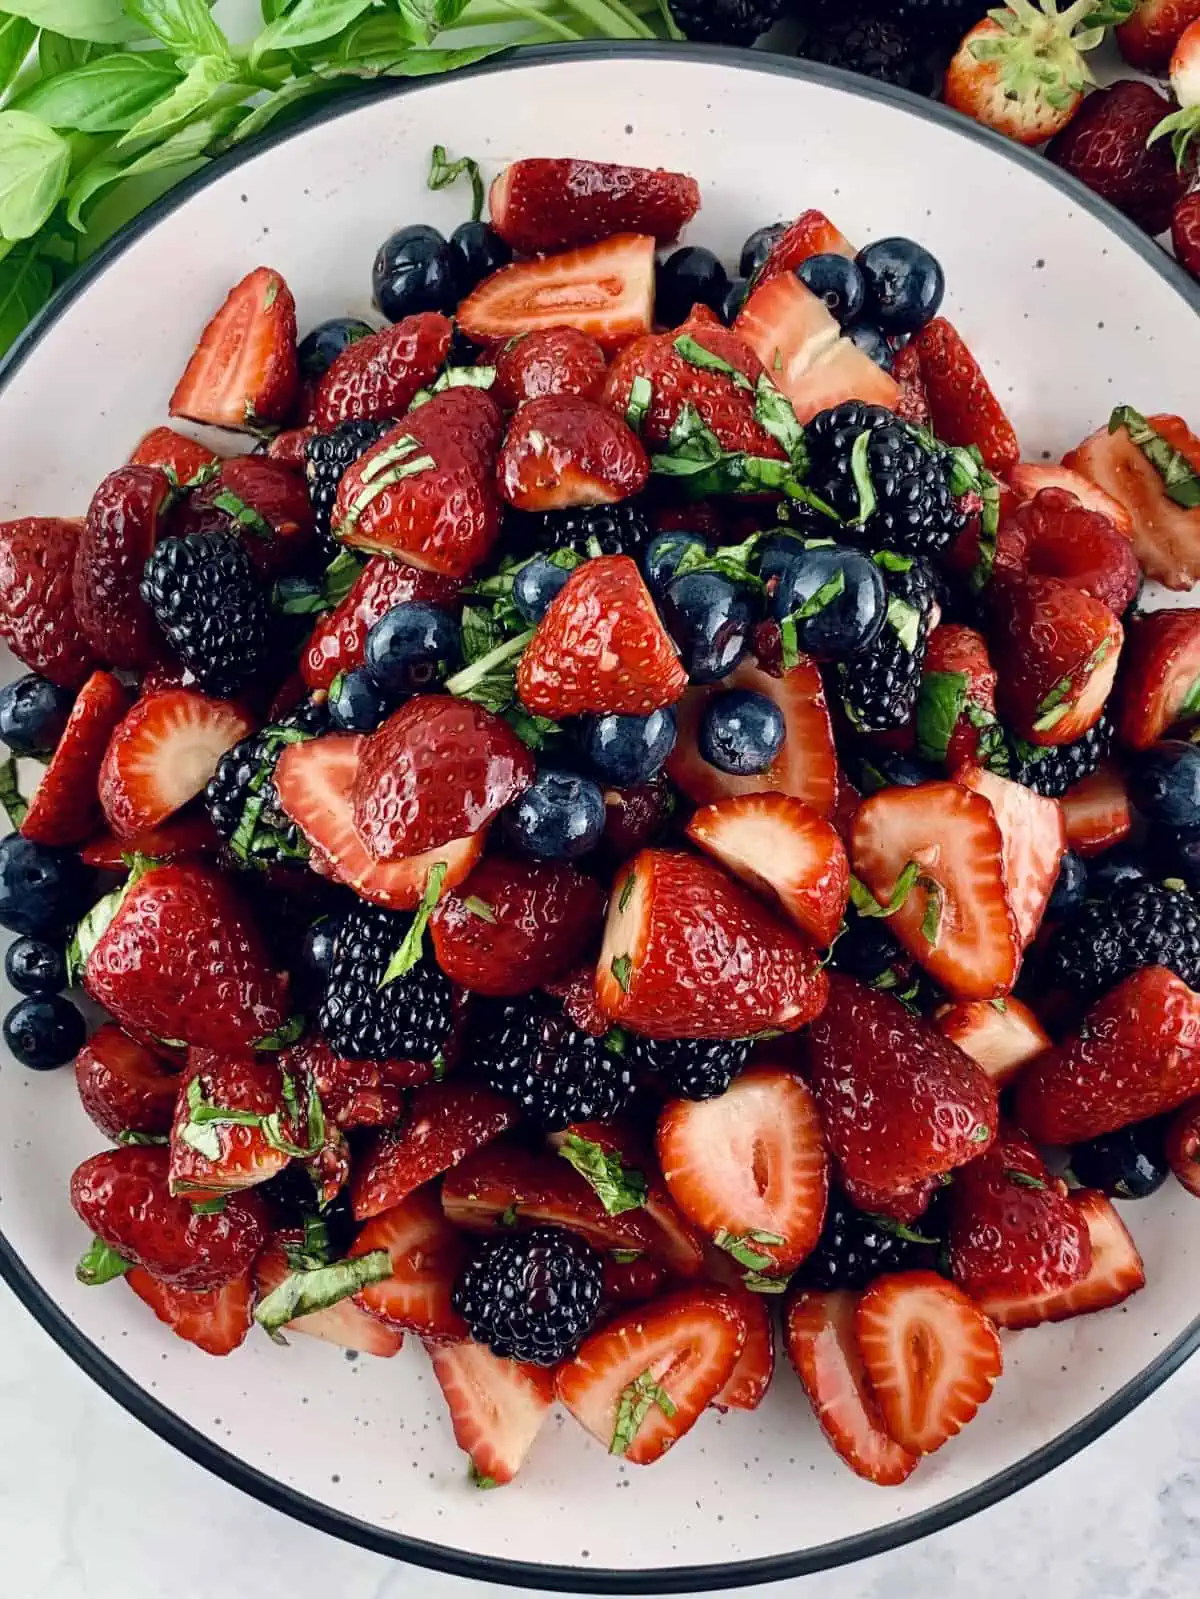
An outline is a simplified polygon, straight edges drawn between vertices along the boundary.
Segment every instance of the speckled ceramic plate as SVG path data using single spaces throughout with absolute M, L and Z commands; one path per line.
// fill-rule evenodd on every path
M 0 515 L 82 511 L 95 484 L 156 421 L 202 323 L 234 279 L 264 260 L 282 270 L 295 292 L 303 322 L 368 309 L 370 264 L 377 242 L 396 225 L 421 219 L 449 228 L 462 218 L 461 195 L 425 191 L 429 149 L 437 141 L 494 169 L 518 155 L 570 153 L 686 169 L 700 178 L 705 205 L 693 235 L 731 259 L 751 229 L 811 205 L 825 208 L 851 238 L 915 234 L 941 256 L 950 284 L 947 309 L 984 360 L 1031 456 L 1058 457 L 1125 400 L 1145 410 L 1195 410 L 1200 362 L 1200 296 L 1159 250 L 1054 168 L 932 106 L 849 77 L 769 56 L 635 47 L 547 51 L 415 87 L 388 85 L 193 180 L 118 240 L 53 307 L 10 359 L 0 381 Z M 1005 1339 L 1006 1373 L 980 1419 L 898 1490 L 880 1490 L 855 1479 L 825 1446 L 792 1373 L 782 1369 L 761 1412 L 706 1418 L 674 1453 L 649 1472 L 610 1459 L 566 1417 L 549 1423 L 517 1485 L 491 1494 L 471 1488 L 425 1358 L 416 1342 L 392 1362 L 357 1359 L 298 1336 L 285 1351 L 256 1336 L 233 1358 L 214 1361 L 170 1336 L 119 1284 L 88 1291 L 72 1278 L 84 1235 L 67 1202 L 68 1174 L 99 1142 L 78 1104 L 70 1072 L 41 1076 L 0 1066 L 0 1271 L 55 1339 L 119 1401 L 194 1458 L 262 1499 L 343 1537 L 409 1560 L 479 1577 L 578 1591 L 700 1589 L 783 1577 L 869 1555 L 947 1524 L 1030 1482 L 1103 1431 L 1166 1377 L 1200 1339 L 1194 1287 L 1200 1267 L 1200 1211 L 1174 1184 L 1130 1213 L 1150 1284 L 1121 1310 Z

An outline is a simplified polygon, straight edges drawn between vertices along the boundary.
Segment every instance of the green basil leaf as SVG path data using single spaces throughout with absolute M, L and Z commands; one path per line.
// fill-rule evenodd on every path
M 267 26 L 250 47 L 250 67 L 255 69 L 264 56 L 272 51 L 296 49 L 321 43 L 339 34 L 348 27 L 368 8 L 372 0 L 299 0 L 294 8 Z
M 506 42 L 453 49 L 427 49 L 415 50 L 399 59 L 385 69 L 385 76 L 417 77 L 454 71 L 482 60 L 510 47 Z
M 53 291 L 53 275 L 49 264 L 30 248 L 10 254 L 0 262 L 0 356 L 4 353 L 16 339 L 27 324 L 45 304 Z
M 422 38 L 420 23 L 408 15 L 397 12 L 373 12 L 356 21 L 340 38 L 333 59 L 341 70 L 353 69 L 356 76 L 380 75 L 411 50 Z
M 205 0 L 124 0 L 125 11 L 178 56 L 204 56 L 228 54 L 229 46 L 226 37 L 214 19 Z
M 138 23 L 125 14 L 120 0 L 6 0 L 5 9 L 8 14 L 23 17 L 38 27 L 53 31 L 68 38 L 105 44 L 122 44 L 143 37 L 143 31 Z
M 0 14 L 0 96 L 9 87 L 28 55 L 38 34 L 37 28 L 24 17 Z M 57 36 L 50 34 L 51 40 Z M 39 40 L 39 58 L 41 44 Z M 43 64 L 42 71 L 47 70 Z
M 133 1262 L 118 1253 L 99 1238 L 94 1237 L 90 1246 L 78 1263 L 76 1269 L 76 1279 L 85 1286 L 99 1286 L 131 1270 Z
M 14 102 L 16 108 L 38 116 L 52 128 L 93 133 L 120 132 L 129 128 L 177 85 L 180 74 L 171 66 L 138 52 L 121 52 L 105 56 L 57 76 L 37 82 Z
M 74 40 L 46 29 L 38 37 L 38 67 L 43 80 L 75 70 L 91 60 L 108 52 L 109 47 L 98 45 L 88 41 Z
M 101 160 L 84 169 L 72 183 L 67 193 L 67 218 L 72 227 L 83 232 L 82 207 L 102 189 L 116 182 L 184 166 L 193 167 L 205 157 L 210 146 L 231 132 L 243 115 L 243 108 L 234 106 L 220 109 L 208 116 L 191 122 L 162 143 L 148 150 L 125 166 L 110 160 Z M 133 215 L 143 207 L 137 205 L 128 215 Z M 185 175 L 179 171 L 173 181 Z
M 334 92 L 339 85 L 321 77 L 307 76 L 294 79 L 274 92 L 260 104 L 252 108 L 249 113 L 239 124 L 228 142 L 232 145 L 253 137 L 262 131 L 278 116 L 292 107 L 318 95 Z
M 69 144 L 38 118 L 21 111 L 0 111 L 0 234 L 10 240 L 25 239 L 36 233 L 49 216 L 65 188 L 71 157 Z
M 917 745 L 921 758 L 935 764 L 944 763 L 951 738 L 962 714 L 969 686 L 967 673 L 930 671 L 924 674 L 921 681 L 915 716 Z
M 439 32 L 453 26 L 466 8 L 467 0 L 399 0 L 399 12 L 410 15 L 424 31 L 424 39 L 427 43 Z
M 244 98 L 254 87 L 238 81 L 239 67 L 226 56 L 204 56 L 195 61 L 184 78 L 170 93 L 130 127 L 117 142 L 116 151 L 131 151 L 159 141 L 193 121 L 197 116 Z

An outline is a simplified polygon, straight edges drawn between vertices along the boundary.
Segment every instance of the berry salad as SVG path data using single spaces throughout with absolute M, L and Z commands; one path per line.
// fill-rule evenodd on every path
M 677 239 L 701 205 L 689 176 L 575 160 L 530 158 L 495 177 L 488 223 L 404 227 L 381 244 L 372 276 L 379 326 L 344 317 L 304 331 L 281 272 L 257 267 L 211 316 L 157 426 L 100 483 L 89 506 L 0 524 L 0 634 L 28 672 L 0 690 L 3 794 L 16 830 L 0 844 L 0 923 L 11 930 L 6 1048 L 27 1069 L 72 1067 L 100 1149 L 74 1172 L 69 1198 L 86 1230 L 77 1274 L 211 1355 L 305 1333 L 382 1359 L 421 1346 L 478 1484 L 508 1483 L 556 1403 L 612 1454 L 651 1464 L 714 1408 L 754 1410 L 773 1381 L 778 1337 L 832 1447 L 859 1476 L 896 1485 L 971 1420 L 1001 1377 L 1008 1331 L 1105 1310 L 1144 1286 L 1143 1262 L 1118 1209 L 1172 1179 L 1200 1193 L 1200 609 L 1142 610 L 1142 579 L 1183 591 L 1200 579 L 1200 437 L 1135 394 L 1056 465 L 1018 438 L 973 352 L 942 311 L 943 267 L 917 240 L 849 240 L 819 211 L 758 228 L 735 264 Z M 105 1014 L 89 1037 L 72 986 Z

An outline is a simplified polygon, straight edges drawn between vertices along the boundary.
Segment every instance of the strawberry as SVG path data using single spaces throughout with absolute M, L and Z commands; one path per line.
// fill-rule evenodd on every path
M 557 1396 L 578 1422 L 612 1453 L 640 1466 L 653 1463 L 690 1429 L 729 1381 L 746 1341 L 746 1326 L 733 1294 L 710 1286 L 682 1290 L 623 1313 L 586 1339 L 574 1358 L 560 1366 L 555 1379 Z
M 1094 46 L 1095 39 L 1077 46 L 1073 35 L 1079 18 L 1075 12 L 1059 17 L 1056 4 L 1048 8 L 1036 0 L 1016 11 L 1009 7 L 999 21 L 989 15 L 968 31 L 949 65 L 943 87 L 944 102 L 965 115 L 1024 145 L 1038 145 L 1064 128 L 1075 114 L 1092 79 L 1080 51 Z
M 853 246 L 828 218 L 818 210 L 810 208 L 786 226 L 774 243 L 755 276 L 755 284 L 762 283 L 775 276 L 791 274 L 810 257 L 819 254 L 840 254 L 852 259 L 856 253 Z
M 941 316 L 928 323 L 914 339 L 920 358 L 922 376 L 926 387 L 934 432 L 947 444 L 978 447 L 989 470 L 1003 476 L 1021 457 L 1016 433 L 974 356 L 954 326 Z
M 895 407 L 896 413 L 901 419 L 919 427 L 931 428 L 931 417 L 929 403 L 921 370 L 920 352 L 909 343 L 897 352 L 892 364 L 892 375 L 899 388 L 899 393 Z
M 1200 281 L 1200 187 L 1185 195 L 1176 205 L 1172 214 L 1171 225 L 1172 243 L 1178 260 L 1193 277 Z
M 1173 1174 L 1186 1190 L 1200 1198 L 1200 1099 L 1190 1099 L 1177 1109 L 1168 1126 L 1165 1141 L 1165 1153 Z
M 1143 1263 L 1132 1238 L 1108 1198 L 1094 1190 L 1077 1190 L 1067 1199 L 1088 1233 L 1092 1266 L 1083 1278 L 1067 1288 L 1043 1293 L 1015 1294 L 993 1291 L 980 1300 L 980 1308 L 1000 1327 L 1015 1329 L 1031 1327 L 1047 1321 L 1060 1321 L 1117 1305 L 1146 1284 Z
M 519 663 L 515 684 L 522 703 L 530 711 L 555 720 L 574 715 L 615 713 L 644 715 L 678 701 L 687 686 L 687 674 L 635 563 L 629 556 L 601 556 L 578 566 L 548 607 Z
M 154 467 L 129 465 L 117 469 L 103 480 L 93 496 L 76 548 L 72 577 L 75 612 L 85 642 L 98 658 L 115 667 L 137 669 L 149 665 L 157 652 L 159 640 L 150 608 L 138 592 L 146 562 L 159 536 L 173 491 L 167 474 Z
M 1169 65 L 1172 53 L 1182 33 L 1191 23 L 1200 18 L 1200 0 L 1142 0 L 1131 17 L 1116 28 L 1115 37 L 1122 56 L 1133 67 L 1152 76 L 1162 76 Z
M 29 670 L 38 672 L 63 689 L 78 689 L 93 669 L 93 657 L 79 626 L 73 595 L 73 566 L 83 525 L 80 521 L 49 517 L 32 517 L 0 523 L 0 638 Z
M 1132 809 L 1124 777 L 1115 762 L 1105 762 L 1094 772 L 1069 789 L 1061 798 L 1060 804 L 1066 828 L 1067 848 L 1086 859 L 1101 854 L 1129 836 L 1133 823 Z
M 353 1204 L 355 1219 L 362 1221 L 393 1208 L 427 1182 L 458 1165 L 464 1158 L 512 1127 L 519 1117 L 513 1102 L 483 1087 L 468 1083 L 433 1082 L 415 1091 L 402 1126 L 373 1135 L 356 1160 L 353 1183 Z
M 827 980 L 810 945 L 768 912 L 750 893 L 709 863 L 679 851 L 645 850 L 623 870 L 614 884 L 596 978 L 596 993 L 602 1007 L 616 1023 L 652 1037 L 738 1038 L 770 1028 L 794 1031 L 818 1013 L 824 1003 Z
M 1028 1005 L 1011 997 L 996 1001 L 966 1001 L 940 1006 L 934 1014 L 933 1023 L 939 1032 L 977 1062 L 999 1091 L 1012 1084 L 1026 1063 L 1051 1046 L 1052 1040 Z
M 24 836 L 45 845 L 78 844 L 94 830 L 101 817 L 97 787 L 102 763 L 112 732 L 128 710 L 129 698 L 123 686 L 107 671 L 95 671 L 79 691 L 62 735 L 35 790 L 20 829 Z
M 974 1061 L 890 996 L 836 974 L 831 977 L 829 1004 L 810 1030 L 807 1048 L 811 1082 L 829 1148 L 848 1181 L 867 1185 L 882 1195 L 897 1194 L 981 1155 L 994 1135 L 998 1117 L 996 1088 Z
M 984 636 L 970 627 L 943 622 L 929 634 L 915 719 L 915 736 L 922 759 L 941 764 L 952 774 L 963 764 L 985 758 L 1000 736 L 996 719 L 995 694 L 997 674 L 991 664 Z
M 1040 490 L 1032 501 L 1020 507 L 1001 534 L 1001 542 L 1007 543 L 1003 568 L 1037 576 L 1057 578 L 1104 602 L 1118 615 L 1124 612 L 1139 591 L 1141 574 L 1130 536 L 1104 515 L 1086 508 L 1072 493 L 1054 487 Z M 997 568 L 1002 564 L 998 547 Z
M 1132 535 L 1132 517 L 1121 502 L 1105 492 L 1081 473 L 1062 465 L 1019 462 L 1008 470 L 1007 482 L 1016 503 L 1014 509 L 1029 503 L 1044 489 L 1058 489 L 1070 493 L 1087 509 L 1105 517 L 1127 536 Z
M 775 1361 L 774 1325 L 768 1298 L 759 1294 L 735 1287 L 728 1289 L 734 1296 L 746 1327 L 746 1338 L 742 1351 L 728 1380 L 711 1402 L 713 1407 L 723 1412 L 730 1410 L 752 1411 L 758 1409 L 766 1395 L 774 1373 Z
M 309 1037 L 284 1055 L 283 1062 L 287 1070 L 308 1072 L 321 1099 L 327 1119 L 343 1130 L 359 1127 L 391 1126 L 401 1121 L 405 1111 L 406 1096 L 404 1089 L 431 1081 L 433 1074 L 431 1062 L 351 1060 L 335 1056 L 326 1041 L 318 1035 Z
M 667 1283 L 668 1273 L 665 1266 L 644 1256 L 618 1261 L 610 1256 L 603 1261 L 602 1303 L 607 1306 L 618 1306 L 643 1303 L 659 1294 Z
M 204 480 L 219 462 L 220 458 L 206 446 L 168 426 L 160 426 L 145 434 L 130 457 L 129 465 L 159 468 L 174 485 L 189 487 Z
M 95 837 L 81 849 L 80 854 L 84 864 L 108 870 L 120 871 L 125 868 L 127 855 L 142 855 L 163 861 L 193 854 L 216 854 L 222 843 L 206 814 L 200 812 L 172 817 L 160 827 L 140 832 L 126 841 L 110 833 Z
M 983 1312 L 958 1288 L 930 1271 L 882 1275 L 860 1296 L 855 1312 L 855 1333 L 866 1374 L 877 1399 L 889 1434 L 905 1449 L 918 1456 L 933 1452 L 965 1426 L 990 1396 L 1003 1364 L 998 1333 Z
M 849 897 L 849 869 L 844 847 L 834 828 L 803 802 L 785 794 L 763 793 L 731 798 L 696 810 L 686 830 L 689 839 L 749 886 L 763 893 L 819 945 L 830 945 L 837 934 Z
M 1046 152 L 1049 158 L 1153 235 L 1169 227 L 1173 208 L 1187 190 L 1189 179 L 1186 166 L 1177 166 L 1168 141 L 1149 143 L 1151 134 L 1172 109 L 1171 101 L 1145 81 L 1124 80 L 1090 93 L 1070 125 L 1055 138 Z
M 1146 576 L 1172 589 L 1187 590 L 1200 578 L 1200 441 L 1180 418 L 1169 415 L 1143 416 L 1126 406 L 1115 409 L 1107 428 L 1098 430 L 1064 458 L 1065 465 L 1083 474 L 1124 505 L 1132 518 L 1133 550 Z
M 494 483 L 494 467 L 503 422 L 496 402 L 481 389 L 462 387 L 440 393 L 386 434 L 341 476 L 332 520 L 338 537 L 354 548 L 387 553 L 447 577 L 462 578 L 487 556 L 499 531 L 501 510 Z
M 1162 609 L 1135 616 L 1129 624 L 1123 669 L 1115 697 L 1115 721 L 1120 740 L 1134 750 L 1146 750 L 1178 723 L 1200 712 L 1200 609 Z
M 512 163 L 492 182 L 489 198 L 491 226 L 517 254 L 533 256 L 603 241 L 624 232 L 652 235 L 659 245 L 672 241 L 700 209 L 700 191 L 695 179 L 674 172 L 567 158 L 526 158 Z
M 128 839 L 145 830 L 158 826 L 200 793 L 214 772 L 222 754 L 253 731 L 253 723 L 242 708 L 228 701 L 211 699 L 194 689 L 181 688 L 154 693 L 138 701 L 112 733 L 99 772 L 99 796 L 106 820 L 116 836 Z
M 266 458 L 295 473 L 304 474 L 306 466 L 306 448 L 308 441 L 318 432 L 314 424 L 308 424 L 288 429 L 274 435 L 267 444 Z
M 142 1267 L 134 1267 L 124 1276 L 128 1286 L 176 1335 L 194 1344 L 209 1355 L 224 1356 L 241 1346 L 253 1324 L 253 1286 L 248 1271 L 217 1287 L 201 1291 L 190 1291 L 162 1282 Z
M 1028 946 L 1036 934 L 1055 885 L 1067 843 L 1064 815 L 1057 801 L 980 767 L 967 767 L 956 772 L 955 781 L 989 800 L 1001 833 L 1004 871 L 1009 901 L 1022 949 Z
M 446 867 L 442 891 L 456 887 L 471 871 L 483 850 L 484 833 L 453 840 L 426 853 L 387 862 L 376 862 L 355 830 L 353 792 L 366 740 L 357 735 L 335 734 L 287 746 L 276 767 L 274 782 L 282 809 L 299 827 L 311 845 L 317 867 L 355 891 L 360 897 L 394 909 L 414 909 L 422 900 L 431 867 L 439 863 Z
M 837 1175 L 846 1198 L 855 1209 L 906 1226 L 913 1226 L 928 1210 L 934 1194 L 942 1184 L 942 1177 L 928 1177 L 909 1186 L 896 1189 L 881 1188 L 850 1175 L 839 1167 Z
M 990 635 L 1000 674 L 997 697 L 1002 716 L 1018 735 L 1039 746 L 1074 743 L 1095 725 L 1102 714 L 1116 675 L 1124 638 L 1122 625 L 1107 604 L 1056 578 L 1027 576 L 1020 580 L 1006 576 L 993 585 L 990 596 Z
M 554 1399 L 554 1373 L 547 1369 L 496 1356 L 485 1346 L 466 1339 L 447 1345 L 426 1344 L 435 1375 L 449 1409 L 456 1443 L 470 1458 L 472 1480 L 480 1486 L 500 1486 L 513 1480 L 547 1418 Z
M 238 456 L 221 462 L 219 471 L 193 492 L 172 525 L 174 534 L 230 529 L 239 535 L 258 571 L 268 578 L 294 567 L 304 557 L 314 533 L 314 515 L 303 473 L 303 464 L 298 472 L 264 456 Z
M 405 414 L 417 392 L 432 382 L 448 356 L 453 329 L 451 323 L 437 312 L 422 312 L 348 345 L 321 377 L 314 396 L 311 421 L 323 432 L 343 421 L 399 418 Z
M 199 342 L 170 398 L 169 415 L 222 427 L 248 430 L 286 420 L 299 389 L 294 298 L 281 276 L 271 269 L 259 266 L 234 286 L 203 332 Z
M 277 1032 L 287 1017 L 288 978 L 272 970 L 264 943 L 227 877 L 210 868 L 191 863 L 156 865 L 131 873 L 127 884 L 95 905 L 76 934 L 76 958 L 87 994 L 129 1032 L 201 1047 L 238 1049 Z
M 105 1023 L 93 1034 L 78 1055 L 74 1067 L 76 1083 L 83 1107 L 98 1128 L 115 1141 L 125 1131 L 157 1137 L 169 1132 L 180 1082 L 179 1074 L 144 1044 L 130 1037 L 113 1023 Z
M 454 609 L 458 590 L 458 581 L 414 567 L 380 554 L 367 562 L 338 606 L 319 619 L 301 657 L 301 675 L 309 690 L 328 689 L 340 673 L 349 671 L 363 664 L 366 636 L 371 626 L 394 606 L 411 600 Z
M 803 1386 L 824 1434 L 836 1452 L 856 1474 L 879 1485 L 895 1486 L 905 1481 L 919 1463 L 916 1456 L 891 1439 L 864 1368 L 855 1334 L 856 1295 L 848 1291 L 821 1292 L 810 1290 L 798 1293 L 788 1302 L 784 1332 L 789 1358 Z
M 607 352 L 650 330 L 653 310 L 655 265 L 653 237 L 625 232 L 578 249 L 508 266 L 488 277 L 461 302 L 457 311 L 457 323 L 469 338 L 486 345 L 554 327 L 571 327 L 594 338 Z
M 504 501 L 523 512 L 543 512 L 571 507 L 612 503 L 640 493 L 649 476 L 649 460 L 640 441 L 627 424 L 598 401 L 569 396 L 548 396 L 524 402 L 512 420 L 497 465 L 497 486 Z
M 1200 996 L 1165 967 L 1141 967 L 1108 992 L 1089 1011 L 1077 1034 L 1030 1063 L 1017 1084 L 1016 1120 L 1039 1143 L 1070 1145 L 1167 1112 L 1200 1090 Z
M 722 1096 L 704 1101 L 676 1100 L 666 1104 L 658 1122 L 656 1145 L 664 1178 L 674 1201 L 697 1228 L 749 1270 L 751 1281 L 764 1274 L 774 1279 L 786 1277 L 815 1246 L 823 1225 L 828 1195 L 829 1162 L 814 1101 L 806 1085 L 787 1068 L 758 1065 L 743 1072 Z
M 598 883 L 564 862 L 532 861 L 494 855 L 483 860 L 459 889 L 444 896 L 432 913 L 430 928 L 437 963 L 451 980 L 474 992 L 497 996 L 518 995 L 545 985 L 582 961 L 595 947 L 603 923 L 606 895 Z
M 1005 871 L 1004 837 L 990 800 L 955 783 L 933 782 L 909 788 L 886 788 L 864 800 L 856 811 L 848 845 L 852 870 L 881 905 L 890 908 L 889 928 L 908 951 L 950 993 L 962 998 L 989 998 L 1010 991 L 1020 964 L 1021 934 L 1010 903 Z
M 602 843 L 605 854 L 615 863 L 620 863 L 660 838 L 674 814 L 677 803 L 675 793 L 662 772 L 647 782 L 629 787 L 604 790 L 605 826 Z
M 428 1188 L 410 1194 L 401 1203 L 366 1222 L 348 1252 L 351 1258 L 382 1249 L 388 1251 L 394 1268 L 391 1277 L 362 1287 L 354 1297 L 359 1307 L 396 1329 L 416 1331 L 424 1337 L 459 1338 L 466 1336 L 466 1325 L 451 1306 L 451 1290 L 464 1254 L 464 1240 L 445 1218 L 435 1192 Z
M 286 1324 L 287 1335 L 294 1333 L 306 1334 L 347 1349 L 381 1358 L 390 1358 L 400 1351 L 404 1341 L 404 1333 L 385 1324 L 359 1307 L 352 1298 L 344 1298 L 325 1308 L 293 1317 Z M 286 1247 L 303 1247 L 303 1234 L 298 1229 L 275 1234 L 255 1260 L 254 1271 L 257 1294 L 260 1301 L 281 1285 L 291 1272 Z
M 208 1106 L 261 1118 L 276 1114 L 283 1118 L 282 1079 L 275 1059 L 252 1051 L 191 1049 L 171 1128 L 169 1181 L 172 1193 L 185 1195 L 199 1204 L 271 1179 L 289 1163 L 290 1155 L 268 1136 L 262 1122 L 204 1121 Z M 294 1144 L 307 1143 L 304 1130 L 285 1119 L 282 1136 Z
M 525 401 L 552 395 L 568 395 L 591 399 L 599 399 L 608 365 L 605 354 L 595 339 L 571 327 L 558 327 L 526 334 L 506 343 L 495 358 L 495 379 L 491 392 L 505 411 L 514 411 Z
M 266 1208 L 258 1195 L 233 1195 L 220 1212 L 197 1212 L 187 1199 L 171 1195 L 168 1184 L 168 1152 L 160 1146 L 125 1146 L 95 1155 L 78 1166 L 71 1177 L 71 1203 L 85 1225 L 106 1245 L 172 1287 L 198 1292 L 219 1287 L 245 1273 L 267 1237 Z

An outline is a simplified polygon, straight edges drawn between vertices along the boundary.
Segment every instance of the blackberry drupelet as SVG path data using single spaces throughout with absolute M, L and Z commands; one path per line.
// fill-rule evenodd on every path
M 448 1039 L 453 1019 L 452 986 L 425 952 L 404 975 L 383 984 L 388 965 L 402 946 L 413 920 L 411 915 L 360 902 L 349 910 L 337 931 L 328 983 L 317 1016 L 319 1029 L 336 1054 L 347 1059 L 394 1060 L 434 1061 Z
M 329 717 L 325 705 L 310 699 L 295 711 L 237 743 L 222 756 L 205 790 L 205 805 L 216 832 L 225 840 L 234 859 L 242 866 L 268 866 L 291 860 L 307 860 L 310 851 L 303 833 L 280 806 L 272 777 L 281 755 L 290 744 L 305 741 L 328 729 Z
M 1071 787 L 1093 773 L 1107 757 L 1113 740 L 1113 726 L 1105 714 L 1082 738 L 1070 744 L 1042 747 L 1030 745 L 1019 739 L 1009 739 L 1011 778 L 1045 797 L 1059 798 Z
M 573 1354 L 596 1320 L 600 1308 L 603 1268 L 601 1257 L 587 1242 L 567 1231 L 551 1227 L 538 1227 L 528 1231 L 480 1239 L 474 1246 L 451 1291 L 453 1308 L 467 1323 L 473 1338 L 500 1357 L 550 1367 Z
M 315 434 L 305 443 L 305 472 L 314 513 L 317 537 L 327 550 L 333 543 L 331 520 L 338 487 L 344 473 L 394 425 L 389 421 L 351 420 L 340 423 L 329 432 Z
M 928 43 L 901 17 L 858 14 L 853 7 L 841 11 L 811 31 L 805 40 L 803 54 L 810 59 L 858 73 L 925 95 L 932 95 L 936 86 L 935 76 L 928 59 Z
M 583 557 L 602 555 L 627 554 L 637 560 L 653 535 L 643 511 L 632 500 L 612 504 L 576 507 L 546 513 L 542 519 L 542 534 L 537 546 L 546 549 L 570 548 Z
M 1154 964 L 1169 968 L 1191 987 L 1200 987 L 1200 908 L 1189 894 L 1142 879 L 1120 882 L 1105 900 L 1087 902 L 1071 920 L 1058 927 L 1050 937 L 1041 971 L 1047 984 L 1088 1000 L 1098 997 L 1137 969 Z
M 724 1093 L 747 1062 L 752 1046 L 751 1040 L 690 1039 L 662 1040 L 629 1034 L 627 1056 L 633 1069 L 653 1075 L 672 1095 L 694 1100 L 715 1098 Z
M 926 650 L 936 608 L 932 571 L 924 560 L 881 551 L 874 557 L 884 570 L 888 587 L 888 610 L 884 626 L 873 647 L 867 653 L 839 665 L 837 680 L 845 714 L 857 732 L 878 733 L 906 725 L 914 715 Z
M 898 1271 L 936 1269 L 938 1242 L 924 1227 L 925 1217 L 910 1227 L 856 1210 L 840 1193 L 832 1192 L 820 1240 L 797 1272 L 796 1285 L 823 1291 L 864 1288 L 879 1275 Z
M 230 697 L 246 687 L 267 664 L 271 647 L 269 601 L 241 539 L 229 532 L 213 532 L 161 540 L 148 559 L 139 591 L 180 662 L 192 671 L 202 688 L 215 695 Z
M 678 26 L 689 40 L 741 46 L 750 46 L 777 21 L 783 9 L 783 0 L 670 0 L 670 9 Z
M 481 1001 L 472 1019 L 470 1055 L 482 1080 L 498 1092 L 511 1096 L 544 1130 L 556 1130 L 578 1121 L 610 1120 L 624 1108 L 632 1093 L 632 1077 L 625 1057 L 605 1040 L 577 1029 L 557 1003 L 534 995 L 513 1001 Z

